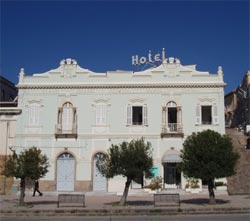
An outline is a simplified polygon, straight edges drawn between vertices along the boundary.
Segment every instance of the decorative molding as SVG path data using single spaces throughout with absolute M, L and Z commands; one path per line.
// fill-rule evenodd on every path
M 124 84 L 115 83 L 111 84 L 112 83 L 106 84 L 20 84 L 18 85 L 18 89 L 114 89 L 135 88 L 185 88 L 223 88 L 227 85 L 224 83 L 217 83 L 213 82 L 209 83 L 205 83 L 201 82 L 197 83 L 190 83 L 186 82 L 184 83 L 139 83 L 133 84 L 135 83 L 128 84 L 124 83 Z
M 137 97 L 129 99 L 129 103 L 132 104 L 138 103 L 142 104 L 145 103 L 145 99 L 140 97 Z
M 25 107 L 28 107 L 32 105 L 33 104 L 37 104 L 41 107 L 45 106 L 42 104 L 42 99 L 40 98 L 38 99 L 29 99 L 26 104 Z
M 203 98 L 199 98 L 199 100 L 201 103 L 205 103 L 206 102 L 211 103 L 215 101 L 215 98 L 201 97 Z

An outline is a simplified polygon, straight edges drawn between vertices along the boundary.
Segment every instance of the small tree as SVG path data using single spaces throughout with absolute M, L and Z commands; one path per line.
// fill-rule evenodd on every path
M 186 176 L 194 178 L 201 179 L 208 182 L 208 188 L 210 200 L 210 204 L 215 204 L 214 183 L 214 178 L 220 178 L 230 176 L 235 173 L 234 169 L 236 162 L 239 157 L 237 153 L 233 152 L 233 147 L 230 139 L 226 135 L 222 135 L 217 132 L 210 130 L 207 130 L 193 134 L 188 136 L 183 145 L 183 149 L 181 155 L 182 161 L 180 167 Z
M 111 178 L 117 175 L 121 175 L 127 178 L 124 190 L 123 195 L 118 205 L 125 205 L 130 185 L 133 180 L 140 178 L 144 175 L 148 178 L 152 177 L 151 169 L 153 165 L 153 161 L 152 154 L 151 145 L 149 142 L 145 143 L 143 138 L 140 139 L 134 140 L 130 142 L 123 142 L 118 145 L 112 145 L 109 149 L 107 155 L 102 155 L 98 158 L 96 163 L 97 167 L 102 174 L 108 178 Z
M 4 168 L 3 175 L 10 177 L 20 178 L 20 192 L 19 205 L 24 205 L 25 189 L 25 182 L 26 178 L 29 178 L 33 180 L 38 179 L 45 176 L 45 175 L 48 171 L 49 163 L 48 164 L 48 159 L 46 155 L 41 154 L 41 150 L 38 149 L 34 147 L 31 148 L 23 151 L 18 155 L 17 155 L 15 151 L 14 151 L 12 156 L 7 160 L 5 170 Z

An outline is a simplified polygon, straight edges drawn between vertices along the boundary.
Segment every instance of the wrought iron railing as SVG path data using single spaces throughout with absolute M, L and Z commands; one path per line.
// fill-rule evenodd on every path
M 167 126 L 163 125 L 162 129 L 162 133 L 183 133 L 183 127 L 181 123 L 168 123 Z

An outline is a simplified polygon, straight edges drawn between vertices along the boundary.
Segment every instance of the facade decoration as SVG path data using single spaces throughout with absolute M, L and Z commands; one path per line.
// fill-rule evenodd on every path
M 180 160 L 180 152 L 185 138 L 195 132 L 211 129 L 224 135 L 224 87 L 223 74 L 221 66 L 216 74 L 197 71 L 195 65 L 182 65 L 179 59 L 165 57 L 161 64 L 157 67 L 138 72 L 126 71 L 109 71 L 105 73 L 96 73 L 80 67 L 75 59 L 63 59 L 58 68 L 44 73 L 27 76 L 21 68 L 18 86 L 19 90 L 19 107 L 22 111 L 22 115 L 18 118 L 17 127 L 17 142 L 16 147 L 17 151 L 35 146 L 41 149 L 50 159 L 49 173 L 40 182 L 42 191 L 99 191 L 122 192 L 125 181 L 123 177 L 117 177 L 108 180 L 101 175 L 96 167 L 96 157 L 100 154 L 105 154 L 107 150 L 112 144 L 116 144 L 136 138 L 144 137 L 145 140 L 151 142 L 153 149 L 154 166 L 152 169 L 155 175 L 163 177 L 163 188 L 180 188 L 184 189 L 187 182 L 182 173 L 176 169 Z M 142 186 L 133 181 L 132 188 Z

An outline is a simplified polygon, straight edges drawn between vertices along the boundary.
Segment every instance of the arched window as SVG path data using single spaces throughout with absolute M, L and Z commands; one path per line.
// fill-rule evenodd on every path
M 177 131 L 177 112 L 178 112 L 176 103 L 173 101 L 171 101 L 167 103 L 167 115 L 168 123 L 168 127 L 170 130 L 171 131 Z
M 73 105 L 71 103 L 67 102 L 63 105 L 62 110 L 62 131 L 70 131 L 72 130 L 73 120 Z
M 62 106 L 62 107 L 58 109 L 58 123 L 56 127 L 56 136 L 65 137 L 70 137 L 70 135 L 74 135 L 74 137 L 76 136 L 77 132 L 77 120 L 76 109 L 77 108 L 73 107 L 72 103 L 68 102 L 65 102 Z M 61 135 L 63 136 L 60 136 Z
M 182 127 L 181 111 L 181 107 L 176 105 L 178 104 L 177 103 L 173 101 L 169 101 L 166 105 L 162 107 L 162 132 L 161 136 L 168 136 L 168 134 L 175 134 L 179 136 L 183 136 Z

